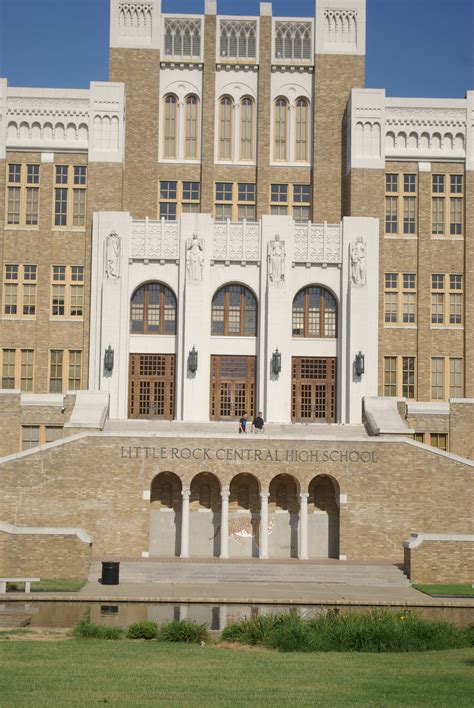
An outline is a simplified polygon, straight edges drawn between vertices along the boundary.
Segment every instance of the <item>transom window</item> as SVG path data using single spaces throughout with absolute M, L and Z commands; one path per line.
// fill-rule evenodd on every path
M 275 25 L 275 59 L 308 60 L 311 58 L 311 22 L 285 22 L 277 21 Z
M 294 337 L 336 337 L 337 329 L 337 304 L 334 296 L 329 291 L 322 287 L 318 286 L 310 286 L 299 291 L 293 300 L 292 323 L 292 333 Z
M 159 186 L 159 218 L 172 221 L 176 220 L 182 213 L 195 213 L 199 212 L 200 202 L 200 183 L 197 182 L 161 180 Z
M 232 336 L 256 336 L 257 330 L 257 301 L 252 292 L 244 286 L 236 284 L 231 284 L 223 287 L 215 293 L 212 303 L 212 323 L 211 334 L 217 336 L 221 335 Z
M 149 282 L 139 287 L 134 293 L 131 299 L 131 334 L 176 334 L 176 299 L 174 293 L 167 287 L 161 283 L 155 282 Z
M 310 217 L 310 184 L 272 184 L 270 197 L 271 201 L 270 208 L 271 215 L 291 215 L 297 223 L 302 223 L 308 221 Z
M 256 21 L 246 21 L 220 20 L 220 55 L 222 58 L 243 59 L 255 59 L 256 55 Z
M 164 52 L 165 56 L 170 56 L 194 58 L 199 58 L 201 51 L 201 19 L 195 19 L 165 18 L 164 45 Z
M 225 221 L 228 219 L 234 222 L 246 220 L 255 221 L 255 202 L 256 198 L 255 189 L 255 183 L 216 182 L 215 187 L 215 217 L 216 221 Z

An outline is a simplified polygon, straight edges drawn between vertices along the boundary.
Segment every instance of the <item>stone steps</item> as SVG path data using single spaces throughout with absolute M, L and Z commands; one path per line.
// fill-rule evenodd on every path
M 394 565 L 304 564 L 290 563 L 286 564 L 244 563 L 240 562 L 235 564 L 227 563 L 183 562 L 128 562 L 121 562 L 120 571 L 120 581 L 131 583 L 169 582 L 180 583 L 245 582 L 292 583 L 337 583 L 362 586 L 383 587 L 409 587 L 410 583 L 400 569 Z M 95 581 L 101 574 L 101 563 L 94 563 L 91 568 L 90 579 Z

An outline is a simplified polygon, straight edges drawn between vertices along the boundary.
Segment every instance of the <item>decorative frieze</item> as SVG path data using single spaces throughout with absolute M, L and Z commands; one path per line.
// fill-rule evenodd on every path
M 341 242 L 341 229 L 340 224 L 330 225 L 325 222 L 324 224 L 315 224 L 308 222 L 304 224 L 295 224 L 294 249 L 294 259 L 295 263 L 307 263 L 311 264 L 330 263 L 340 263 L 342 259 Z
M 147 219 L 133 221 L 132 228 L 130 252 L 130 257 L 137 259 L 176 260 L 179 256 L 179 239 L 178 222 L 174 221 L 167 221 L 163 219 L 158 221 L 152 221 Z
M 259 261 L 261 257 L 260 232 L 260 224 L 243 222 L 233 223 L 228 221 L 226 222 L 215 222 L 213 236 L 213 260 L 230 261 Z

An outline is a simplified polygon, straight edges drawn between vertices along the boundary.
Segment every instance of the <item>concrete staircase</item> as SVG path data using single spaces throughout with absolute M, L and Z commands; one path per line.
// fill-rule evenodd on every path
M 189 583 L 193 584 L 228 583 L 309 583 L 341 584 L 363 587 L 375 587 L 406 588 L 411 585 L 403 573 L 396 565 L 386 564 L 369 565 L 346 563 L 306 563 L 290 562 L 286 563 L 244 562 L 231 563 L 227 562 L 179 562 L 162 560 L 164 561 L 122 561 L 120 565 L 120 583 Z M 101 563 L 95 562 L 91 567 L 89 579 L 96 582 L 101 575 Z

